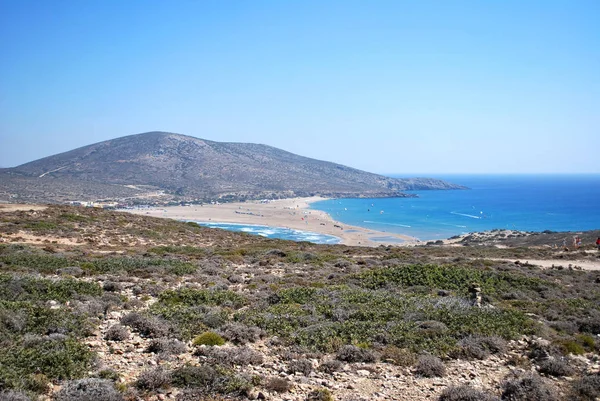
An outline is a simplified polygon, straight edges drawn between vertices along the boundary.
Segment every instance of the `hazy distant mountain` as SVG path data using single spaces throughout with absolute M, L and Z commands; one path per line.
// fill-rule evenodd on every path
M 461 187 L 439 180 L 427 178 L 394 179 L 337 164 L 299 156 L 270 146 L 246 143 L 220 143 L 172 133 L 150 132 L 101 142 L 0 171 L 0 199 L 49 201 L 88 200 L 155 195 L 162 191 L 171 196 L 183 199 L 214 199 L 218 197 L 246 198 L 281 197 L 317 195 L 337 197 L 376 197 L 403 196 L 402 191 L 420 189 L 456 189 Z

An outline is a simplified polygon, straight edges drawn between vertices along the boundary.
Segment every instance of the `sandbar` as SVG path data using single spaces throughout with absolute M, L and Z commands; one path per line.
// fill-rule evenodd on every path
M 304 198 L 295 198 L 267 201 L 251 201 L 235 203 L 206 204 L 202 205 L 155 207 L 127 209 L 128 212 L 145 215 L 180 220 L 203 222 L 248 224 L 287 228 L 335 236 L 341 239 L 341 244 L 352 246 L 367 246 L 415 244 L 419 241 L 411 236 L 387 232 L 376 231 L 362 227 L 353 226 L 336 221 L 328 214 L 322 211 L 310 209 L 310 204 L 317 201 L 325 200 L 327 198 L 315 197 L 308 197 Z M 371 239 L 376 238 L 380 240 Z

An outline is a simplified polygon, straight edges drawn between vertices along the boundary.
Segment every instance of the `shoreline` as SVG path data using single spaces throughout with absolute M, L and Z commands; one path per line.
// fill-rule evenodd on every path
M 378 231 L 356 226 L 348 225 L 335 220 L 326 212 L 310 209 L 310 203 L 330 199 L 318 197 L 306 197 L 275 200 L 266 202 L 256 201 L 216 204 L 181 206 L 155 207 L 132 209 L 123 209 L 127 212 L 141 215 L 207 223 L 227 223 L 249 225 L 257 225 L 291 229 L 338 237 L 340 240 L 339 244 L 354 246 L 376 247 L 380 245 L 413 245 L 422 242 L 415 238 L 407 235 Z

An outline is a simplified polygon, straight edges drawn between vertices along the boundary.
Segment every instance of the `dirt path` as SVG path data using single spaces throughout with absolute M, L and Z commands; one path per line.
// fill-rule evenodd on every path
M 575 260 L 553 259 L 540 260 L 532 259 L 526 259 L 520 260 L 522 264 L 526 264 L 526 263 L 544 268 L 549 268 L 561 266 L 567 268 L 570 266 L 574 268 L 580 268 L 584 270 L 600 270 L 600 260 L 596 261 L 581 261 Z M 486 258 L 487 260 L 502 261 L 512 263 L 518 260 L 516 259 L 490 258 Z

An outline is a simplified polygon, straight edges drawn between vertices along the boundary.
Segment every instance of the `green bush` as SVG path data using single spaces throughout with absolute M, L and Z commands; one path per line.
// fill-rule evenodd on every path
M 518 289 L 527 290 L 537 290 L 542 284 L 554 288 L 555 284 L 535 278 L 530 278 L 517 273 L 500 272 L 492 270 L 486 270 L 449 265 L 408 265 L 388 267 L 372 270 L 354 276 L 358 281 L 359 285 L 374 289 L 384 287 L 395 284 L 403 287 L 422 286 L 434 289 L 452 290 L 467 296 L 469 287 L 474 282 L 479 284 L 484 294 L 496 294 L 514 291 Z
M 562 349 L 564 353 L 569 354 L 578 355 L 582 355 L 585 353 L 585 349 L 582 345 L 577 342 L 573 340 L 564 340 L 560 342 L 560 346 Z
M 57 280 L 41 279 L 30 277 L 14 277 L 4 274 L 0 274 L 0 300 L 15 301 L 44 301 L 53 300 L 61 302 L 67 301 L 78 295 L 98 296 L 102 294 L 102 289 L 98 284 L 72 279 L 63 279 Z
M 290 339 L 297 344 L 327 352 L 335 352 L 341 345 L 363 343 L 370 344 L 378 342 L 416 351 L 426 350 L 436 354 L 443 354 L 453 350 L 457 341 L 468 336 L 496 336 L 509 339 L 536 332 L 537 325 L 522 312 L 513 309 L 473 307 L 469 302 L 462 298 L 403 293 L 393 289 L 358 289 L 345 286 L 327 286 L 320 289 L 297 287 L 278 291 L 276 303 L 238 312 L 234 318 L 250 325 L 255 325 L 274 335 Z
M 2 341 L 1 337 L 10 338 L 23 335 L 25 333 L 42 335 L 50 333 L 61 333 L 79 337 L 89 333 L 91 328 L 85 316 L 75 314 L 63 309 L 51 309 L 42 305 L 37 304 L 30 302 L 14 302 L 0 301 L 0 345 Z
M 116 274 L 125 272 L 132 275 L 145 275 L 153 271 L 156 273 L 166 273 L 178 275 L 190 274 L 196 271 L 196 267 L 193 264 L 176 259 L 133 257 L 105 257 L 97 259 L 92 259 L 81 265 L 91 273 L 98 274 Z
M 17 250 L 13 248 L 4 248 L 6 253 L 0 255 L 0 266 L 3 265 L 13 270 L 31 270 L 46 274 L 54 274 L 59 269 L 68 267 L 73 265 L 74 262 L 62 256 L 43 254 L 33 250 L 29 251 Z
M 31 340 L 26 343 L 17 344 L 7 349 L 0 349 L 0 382 L 6 388 L 25 389 L 30 390 L 30 384 L 37 374 L 42 374 L 50 380 L 68 380 L 82 377 L 90 367 L 94 357 L 93 353 L 89 351 L 88 347 L 74 339 L 62 336 L 49 336 Z
M 218 334 L 214 332 L 208 331 L 197 336 L 193 341 L 194 346 L 206 345 L 211 346 L 219 346 L 225 344 L 225 340 Z
M 166 305 L 160 302 L 156 302 L 149 309 L 150 313 L 169 322 L 176 328 L 179 335 L 184 339 L 188 340 L 205 331 L 211 326 L 206 324 L 207 318 L 214 317 L 217 322 L 221 324 L 227 320 L 227 313 L 223 312 L 211 314 L 206 312 L 203 307 L 195 307 L 178 304 Z

